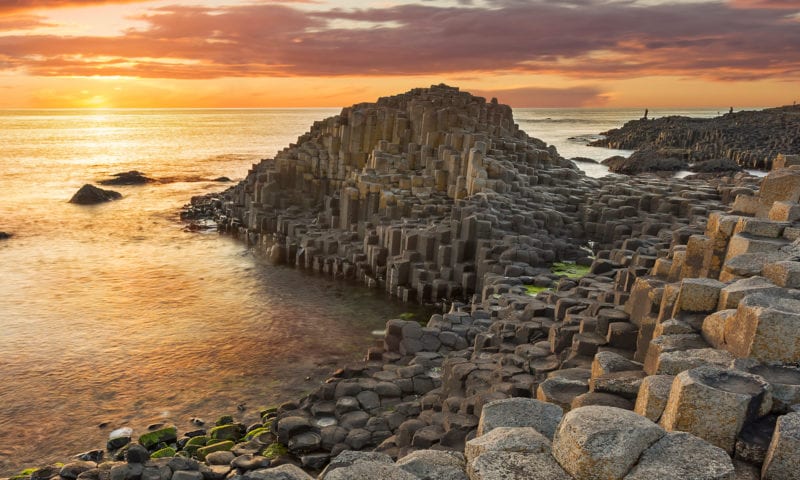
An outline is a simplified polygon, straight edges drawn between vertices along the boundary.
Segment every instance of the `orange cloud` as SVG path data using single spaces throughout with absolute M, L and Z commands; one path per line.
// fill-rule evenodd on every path
M 151 0 L 12 0 L 0 2 L 0 14 L 30 10 L 36 10 L 50 8 L 56 8 L 79 7 L 131 3 L 139 3 Z
M 800 10 L 800 3 L 796 0 L 733 0 L 729 3 L 736 8 L 751 9 L 773 9 L 796 10 Z
M 147 25 L 115 36 L 0 35 L 0 70 L 43 77 L 114 76 L 166 79 L 271 78 L 290 77 L 388 77 L 453 75 L 484 78 L 488 75 L 543 74 L 582 79 L 623 79 L 663 76 L 703 78 L 715 81 L 749 81 L 757 79 L 800 79 L 800 29 L 786 14 L 795 2 L 776 0 L 737 0 L 733 3 L 709 2 L 649 5 L 599 0 L 575 0 L 571 3 L 541 1 L 493 0 L 489 7 L 435 6 L 428 3 L 350 10 L 337 9 L 315 10 L 293 8 L 289 3 L 264 3 L 217 7 L 175 5 L 150 10 L 136 18 Z M 521 102 L 543 94 L 558 96 L 564 102 L 580 104 L 603 102 L 602 93 L 589 87 L 548 90 L 529 88 L 506 92 Z M 99 5 L 102 0 L 31 0 L 16 2 L 17 7 Z M 34 26 L 40 19 L 30 16 L 19 24 Z M 743 14 L 742 5 L 758 6 Z

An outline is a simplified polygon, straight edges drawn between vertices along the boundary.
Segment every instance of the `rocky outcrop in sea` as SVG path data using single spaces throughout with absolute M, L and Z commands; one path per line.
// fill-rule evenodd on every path
M 90 184 L 85 184 L 73 195 L 69 201 L 69 203 L 84 205 L 92 205 L 116 200 L 122 197 L 120 193 L 115 191 L 102 189 Z
M 777 168 L 762 180 L 742 173 L 700 180 L 613 176 L 589 180 L 552 150 L 515 129 L 508 108 L 441 85 L 357 106 L 321 123 L 273 160 L 255 166 L 245 181 L 220 195 L 195 199 L 186 218 L 216 217 L 222 230 L 234 233 L 277 261 L 371 284 L 408 300 L 432 301 L 442 294 L 450 308 L 424 322 L 389 319 L 382 341 L 367 351 L 363 361 L 341 367 L 305 397 L 262 411 L 261 422 L 244 426 L 227 417 L 185 433 L 170 425 L 136 435 L 125 429 L 115 431 L 105 449 L 85 453 L 65 465 L 52 465 L 19 475 L 24 480 L 224 480 L 319 479 L 756 479 L 781 480 L 798 478 L 800 459 L 800 167 Z M 411 140 L 405 148 L 386 139 L 420 140 L 423 132 L 429 149 Z M 462 157 L 470 160 L 463 176 Z M 395 166 L 379 166 L 380 157 Z M 592 241 L 590 253 L 580 248 Z
M 708 119 L 673 116 L 651 119 L 645 118 L 628 122 L 623 126 L 603 133 L 604 138 L 590 143 L 595 146 L 638 151 L 627 161 L 621 157 L 607 163 L 614 172 L 629 174 L 643 173 L 649 171 L 667 171 L 689 168 L 695 171 L 722 171 L 732 169 L 731 164 L 744 168 L 769 170 L 778 155 L 800 155 L 800 106 L 785 106 L 757 111 L 739 111 Z

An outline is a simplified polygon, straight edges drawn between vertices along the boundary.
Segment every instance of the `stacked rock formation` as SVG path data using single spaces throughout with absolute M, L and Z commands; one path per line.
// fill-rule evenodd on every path
M 730 168 L 721 159 L 732 161 L 744 168 L 770 169 L 778 154 L 800 155 L 800 106 L 785 106 L 758 111 L 741 111 L 710 119 L 706 119 L 672 116 L 649 120 L 645 119 L 630 121 L 621 128 L 602 133 L 606 137 L 590 144 L 610 148 L 637 150 L 638 162 L 652 164 L 647 168 L 670 170 L 697 163 L 698 171 L 705 171 Z M 629 162 L 617 160 L 615 168 L 639 172 L 644 171 Z M 710 161 L 707 167 L 701 166 Z
M 556 260 L 588 260 L 584 245 L 591 239 L 601 247 L 638 233 L 654 232 L 690 215 L 702 215 L 720 198 L 717 190 L 698 182 L 684 182 L 595 180 L 585 177 L 574 164 L 560 157 L 553 148 L 517 129 L 509 107 L 442 85 L 377 100 L 376 104 L 360 104 L 344 109 L 340 115 L 315 123 L 310 131 L 272 159 L 256 164 L 243 182 L 218 196 L 196 197 L 183 218 L 215 217 L 221 228 L 259 247 L 274 263 L 284 263 L 385 289 L 391 295 L 407 301 L 436 302 L 445 299 L 466 299 L 481 290 L 486 273 L 511 276 L 535 276 Z

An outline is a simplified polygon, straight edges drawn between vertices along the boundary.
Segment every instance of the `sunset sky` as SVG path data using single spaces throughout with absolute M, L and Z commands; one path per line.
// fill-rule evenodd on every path
M 280 0 L 0 0 L 0 108 L 92 107 L 337 107 L 442 82 L 519 107 L 555 107 L 778 106 L 800 100 L 800 0 L 573 0 L 565 2 L 529 0 Z

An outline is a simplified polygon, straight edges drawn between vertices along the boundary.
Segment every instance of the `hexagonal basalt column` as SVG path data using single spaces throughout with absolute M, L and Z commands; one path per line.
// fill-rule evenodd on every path
M 746 420 L 756 418 L 769 412 L 772 404 L 771 394 L 769 384 L 760 377 L 742 372 L 710 366 L 704 366 L 681 372 L 674 380 L 660 424 L 669 431 L 683 431 L 691 433 L 731 453 L 734 451 L 737 436 Z
M 800 362 L 800 337 L 797 333 L 800 329 L 800 300 L 780 295 L 764 293 L 756 293 L 745 297 L 740 301 L 736 315 L 726 319 L 724 330 L 726 349 L 739 358 L 750 357 L 763 361 Z
M 794 412 L 779 418 L 772 439 L 762 470 L 762 480 L 793 480 L 800 479 L 800 413 Z

